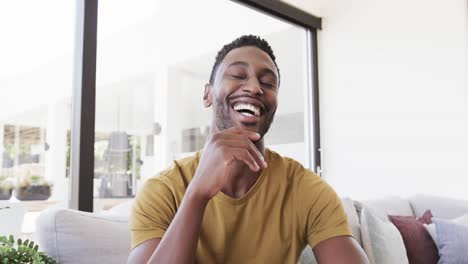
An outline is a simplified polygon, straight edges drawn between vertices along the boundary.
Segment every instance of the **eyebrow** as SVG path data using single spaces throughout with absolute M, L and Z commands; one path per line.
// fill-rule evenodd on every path
M 231 68 L 229 67 L 240 65 L 248 67 L 250 65 L 246 62 L 242 61 L 236 61 L 228 65 L 226 69 Z M 261 70 L 262 73 L 269 73 L 273 75 L 277 80 L 278 78 L 278 77 L 274 71 L 271 69 L 266 67 Z

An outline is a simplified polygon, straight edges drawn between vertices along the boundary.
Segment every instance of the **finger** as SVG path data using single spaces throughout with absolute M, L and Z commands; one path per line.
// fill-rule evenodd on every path
M 267 164 L 265 160 L 265 158 L 262 154 L 257 148 L 250 140 L 249 142 L 248 142 L 250 146 L 249 151 L 253 151 L 255 153 L 252 153 L 253 156 L 256 160 L 258 165 L 263 169 L 267 168 Z
M 260 168 L 255 161 L 255 160 L 250 153 L 250 152 L 243 148 L 234 148 L 230 149 L 230 154 L 232 155 L 233 159 L 241 161 L 245 163 L 252 171 L 256 172 L 260 170 Z
M 244 138 L 240 139 L 230 139 L 220 140 L 219 143 L 220 144 L 227 146 L 231 148 L 243 148 L 248 150 L 251 155 L 255 160 L 256 163 L 260 168 L 265 169 L 267 166 L 263 156 L 254 144 L 249 140 L 245 139 L 245 135 Z
M 263 156 L 257 148 L 253 143 L 245 134 L 242 133 L 238 134 L 233 133 L 229 134 L 226 134 L 221 136 L 220 138 L 222 138 L 225 140 L 236 140 L 249 143 L 248 144 L 248 146 L 244 146 L 246 145 L 241 143 L 241 146 L 243 146 L 250 149 L 249 150 L 253 153 L 252 154 L 257 161 L 259 166 L 262 168 L 266 168 L 267 164 Z M 234 147 L 236 146 L 235 144 Z

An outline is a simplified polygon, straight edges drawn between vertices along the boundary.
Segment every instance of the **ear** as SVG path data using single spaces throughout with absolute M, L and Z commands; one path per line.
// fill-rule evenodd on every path
M 205 84 L 205 88 L 203 97 L 204 105 L 207 108 L 211 106 L 212 104 L 212 85 L 210 84 Z

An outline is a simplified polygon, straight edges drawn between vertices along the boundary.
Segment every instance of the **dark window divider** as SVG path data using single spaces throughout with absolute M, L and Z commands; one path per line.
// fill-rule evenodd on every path
M 72 99 L 74 103 L 79 104 L 77 107 L 73 107 L 74 111 L 80 111 L 71 115 L 78 120 L 73 120 L 74 128 L 79 128 L 79 131 L 72 131 L 72 149 L 71 154 L 78 154 L 78 160 L 72 156 L 71 161 L 76 163 L 71 163 L 71 176 L 72 178 L 71 191 L 76 193 L 71 195 L 71 203 L 73 208 L 82 211 L 93 212 L 94 156 L 95 118 L 96 86 L 96 60 L 97 38 L 97 30 L 98 0 L 81 0 L 84 5 L 83 16 L 83 21 L 82 44 L 82 51 L 81 64 L 76 64 L 81 68 L 81 76 L 75 76 L 81 80 L 81 87 L 75 87 L 74 95 L 81 97 Z M 73 136 L 73 132 L 78 132 L 77 135 Z M 73 169 L 77 165 L 77 170 Z M 79 72 L 80 69 L 74 69 Z
M 321 29 L 322 25 L 321 18 L 310 14 L 302 10 L 288 4 L 284 2 L 276 0 L 230 0 L 239 3 L 260 11 L 286 21 L 309 29 Z
M 310 39 L 311 47 L 311 58 L 312 93 L 311 104 L 312 110 L 312 123 L 311 125 L 313 129 L 313 136 L 312 141 L 314 149 L 312 150 L 314 153 L 314 164 L 312 164 L 312 167 L 320 176 L 322 172 L 321 157 L 320 125 L 320 120 L 319 97 L 319 91 L 318 68 L 318 40 L 317 29 L 311 29 Z

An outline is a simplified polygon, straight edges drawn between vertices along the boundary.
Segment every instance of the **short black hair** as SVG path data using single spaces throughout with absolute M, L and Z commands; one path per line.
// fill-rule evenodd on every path
M 224 45 L 222 49 L 218 52 L 210 75 L 209 84 L 213 84 L 217 69 L 219 65 L 225 57 L 231 50 L 242 47 L 248 46 L 252 46 L 258 48 L 267 53 L 274 63 L 279 75 L 279 69 L 276 62 L 276 58 L 271 47 L 267 41 L 257 36 L 251 35 L 244 35 L 225 45 Z M 278 76 L 279 81 L 280 76 Z

